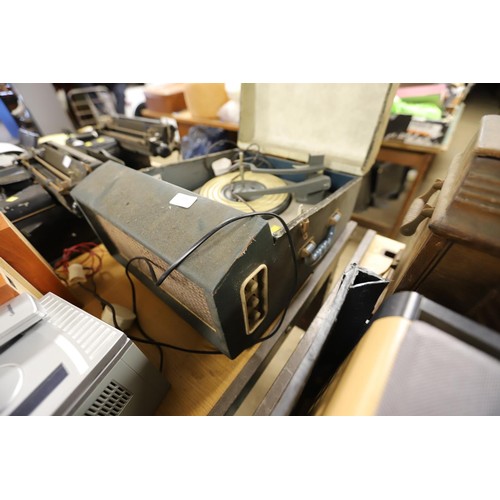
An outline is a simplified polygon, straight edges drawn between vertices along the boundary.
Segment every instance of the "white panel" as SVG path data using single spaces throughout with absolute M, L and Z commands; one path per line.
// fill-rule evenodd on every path
M 46 309 L 48 313 L 47 322 L 52 324 L 57 327 L 77 346 L 81 353 L 86 355 L 89 361 L 98 359 L 112 347 L 123 334 L 114 328 L 106 324 L 82 310 L 49 293 L 40 302 Z
M 306 162 L 309 154 L 325 154 L 327 166 L 337 170 L 360 174 L 371 167 L 379 148 L 387 123 L 396 85 L 386 84 L 316 84 L 242 84 L 242 103 L 239 138 L 240 146 L 245 147 L 251 143 L 259 144 L 262 152 Z

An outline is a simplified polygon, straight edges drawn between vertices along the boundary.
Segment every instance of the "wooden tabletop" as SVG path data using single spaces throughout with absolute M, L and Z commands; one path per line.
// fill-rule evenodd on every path
M 272 352 L 274 337 L 265 344 L 258 344 L 240 354 L 234 361 L 223 355 L 205 355 L 186 353 L 164 348 L 164 366 L 163 373 L 172 386 L 157 410 L 156 415 L 163 416 L 175 416 L 208 415 L 233 385 L 250 366 L 258 356 L 252 357 L 258 349 L 266 348 Z M 212 346 L 172 309 L 133 276 L 132 278 L 136 287 L 139 318 L 144 329 L 149 335 L 157 340 L 192 349 L 213 350 Z M 95 251 L 103 258 L 102 269 L 94 277 L 98 295 L 108 301 L 131 309 L 131 291 L 123 266 L 108 253 L 104 246 L 100 245 Z M 293 317 L 298 313 L 294 310 L 296 301 L 299 309 L 307 307 L 307 300 L 314 300 L 316 290 L 327 280 L 340 253 L 351 237 L 356 226 L 356 222 L 350 222 L 332 250 L 298 294 L 310 297 L 301 303 L 298 296 L 290 306 L 287 315 Z M 89 292 L 77 285 L 71 287 L 72 292 L 81 302 L 85 310 L 96 317 L 101 316 L 101 306 L 98 300 Z M 159 355 L 157 347 L 145 344 L 135 343 L 155 366 L 159 368 Z M 134 324 L 129 334 L 140 337 L 140 333 Z M 388 267 L 386 257 L 379 265 L 379 269 Z M 73 261 L 80 261 L 84 259 L 84 255 Z M 291 324 L 285 318 L 284 325 Z M 90 283 L 84 285 L 91 288 Z M 388 247 L 385 242 L 382 247 Z
M 164 349 L 164 366 L 163 373 L 172 385 L 157 411 L 157 415 L 207 415 L 254 352 L 255 347 L 245 351 L 233 361 L 223 355 L 202 355 Z M 149 335 L 157 340 L 193 349 L 212 350 L 214 348 L 174 311 L 134 277 L 137 293 L 137 304 L 140 312 L 139 319 L 144 329 Z M 109 302 L 131 308 L 131 290 L 123 267 L 111 256 L 102 245 L 97 248 L 97 252 L 104 257 L 102 269 L 95 277 L 97 293 Z M 80 299 L 84 309 L 91 314 L 100 317 L 101 307 L 97 299 L 79 286 L 72 286 L 71 290 Z M 159 356 L 157 348 L 149 345 L 137 343 L 139 347 L 155 366 L 159 367 Z M 135 324 L 128 333 L 138 337 L 142 337 Z
M 223 355 L 207 355 L 181 352 L 164 347 L 164 364 L 163 373 L 172 386 L 155 414 L 159 415 L 175 415 L 180 416 L 207 415 L 241 372 L 257 349 L 264 344 L 258 344 L 241 353 L 234 361 Z M 140 323 L 145 331 L 156 340 L 191 349 L 214 351 L 213 347 L 173 310 L 152 292 L 134 277 L 132 277 L 136 287 Z M 338 256 L 354 230 L 356 223 L 350 222 L 335 244 L 291 303 L 280 330 L 282 332 L 292 325 L 296 315 L 310 305 L 334 269 Z M 97 293 L 106 301 L 132 309 L 130 285 L 126 277 L 124 267 L 109 254 L 102 244 L 94 251 L 102 256 L 102 268 L 94 277 Z M 102 308 L 98 300 L 88 291 L 77 285 L 70 287 L 85 310 L 95 316 L 100 317 Z M 159 353 L 157 347 L 135 342 L 155 366 L 159 367 Z M 142 337 L 135 324 L 127 333 L 135 337 Z M 84 259 L 84 255 L 73 260 L 77 262 Z M 272 345 L 272 338 L 266 344 Z M 87 283 L 86 288 L 93 288 Z M 275 338 L 280 337 L 279 331 Z
M 142 116 L 149 118 L 153 118 L 170 117 L 175 119 L 179 124 L 190 125 L 202 125 L 221 128 L 231 131 L 239 131 L 239 123 L 225 122 L 215 119 L 197 117 L 193 117 L 188 110 L 170 113 L 165 113 L 154 111 L 146 108 L 142 110 Z

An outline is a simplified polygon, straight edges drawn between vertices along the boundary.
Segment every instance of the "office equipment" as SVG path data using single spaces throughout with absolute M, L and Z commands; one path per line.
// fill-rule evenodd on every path
M 46 316 L 46 311 L 32 296 L 26 293 L 22 293 L 5 304 L 0 307 L 0 322 L 1 326 L 0 337 L 0 348 L 41 320 Z
M 14 155 L 12 153 L 0 154 L 0 161 L 13 158 L 11 166 L 6 168 L 7 172 L 0 172 L 0 184 L 10 182 L 2 187 L 5 194 L 0 201 L 0 210 L 42 255 L 47 261 L 52 262 L 60 257 L 64 249 L 82 241 L 92 241 L 95 237 L 93 231 L 75 209 L 73 200 L 69 197 L 69 190 L 81 179 L 102 163 L 78 150 L 51 141 Z
M 45 143 L 41 147 L 31 149 L 30 153 L 21 158 L 20 162 L 34 177 L 40 186 L 44 187 L 63 206 L 72 213 L 77 213 L 72 199 L 69 195 L 70 190 L 88 174 L 101 165 L 100 161 L 74 148 L 50 141 Z
M 164 159 L 180 149 L 180 137 L 175 120 L 165 117 L 160 119 L 138 118 L 140 117 L 129 118 L 123 115 L 114 115 L 100 116 L 97 123 L 91 130 L 70 136 L 68 142 L 71 146 L 79 148 L 103 161 L 110 159 L 117 160 L 105 152 L 116 156 L 130 167 L 139 168 L 150 166 L 150 157 L 158 156 Z
M 180 137 L 175 120 L 165 117 L 160 119 L 138 118 L 129 118 L 123 115 L 101 115 L 94 127 L 70 136 L 67 142 L 70 146 L 80 149 L 86 153 L 93 156 L 102 161 L 111 160 L 122 162 L 132 168 L 150 167 L 150 157 L 158 156 L 164 159 L 180 149 Z
M 0 256 L 0 304 L 2 304 L 24 292 L 28 293 L 33 297 L 38 299 L 44 296 L 39 291 L 20 274 L 2 258 Z
M 12 337 L 0 347 L 0 415 L 151 415 L 167 392 L 169 384 L 132 342 L 121 332 L 54 295 L 50 293 L 38 301 L 21 296 L 0 308 L 0 330 L 2 334 L 14 332 L 16 336 Z M 30 323 L 25 321 L 27 317 L 19 308 L 21 304 L 13 303 L 21 297 L 22 306 L 31 306 Z M 4 314 L 8 319 L 20 317 L 22 321 L 13 325 L 6 325 Z M 16 314 L 12 315 L 9 306 Z
M 0 212 L 11 221 L 14 226 L 47 261 L 52 263 L 60 257 L 64 249 L 81 242 L 95 240 L 95 234 L 84 218 L 75 215 L 60 204 L 40 184 L 31 184 L 0 202 Z
M 99 126 L 85 132 L 68 135 L 67 144 L 61 143 L 60 137 L 40 138 L 36 137 L 33 145 L 22 150 L 11 145 L 0 150 L 0 183 L 6 195 L 0 202 L 0 209 L 23 233 L 48 261 L 52 262 L 60 256 L 64 248 L 83 241 L 92 241 L 96 235 L 81 216 L 69 194 L 70 190 L 83 178 L 108 159 L 121 163 L 134 168 L 149 166 L 151 155 L 166 157 L 179 148 L 179 136 L 175 121 L 167 119 L 161 120 L 152 120 L 119 116 L 101 116 Z
M 415 292 L 400 292 L 388 298 L 377 313 L 360 342 L 330 383 L 312 409 L 312 413 L 317 415 L 500 415 L 500 337 L 498 333 L 449 310 Z
M 0 188 L 7 197 L 31 183 L 31 175 L 21 166 L 18 163 L 19 158 L 26 154 L 27 151 L 19 147 L 9 143 L 0 143 Z
M 37 182 L 53 195 L 58 202 L 72 213 L 78 214 L 69 195 L 70 190 L 87 175 L 100 166 L 102 162 L 110 159 L 123 164 L 127 161 L 127 165 L 142 166 L 150 166 L 149 160 L 150 156 L 159 156 L 166 157 L 179 148 L 179 138 L 177 129 L 172 120 L 165 119 L 164 121 L 139 118 L 127 118 L 123 116 L 106 116 L 101 119 L 99 126 L 84 133 L 70 135 L 66 145 L 50 140 L 29 149 L 22 154 L 19 153 L 8 172 L 10 178 L 16 176 L 14 180 L 24 180 L 20 166 L 24 166 Z M 6 160 L 11 159 L 12 154 L 4 154 L 0 157 Z
M 347 224 L 359 189 L 359 176 L 370 168 L 381 140 L 394 90 L 391 85 L 262 85 L 248 85 L 242 96 L 242 117 L 239 150 L 230 150 L 138 173 L 108 161 L 71 191 L 79 206 L 111 253 L 156 293 L 184 315 L 207 339 L 228 356 L 235 357 L 244 349 L 252 345 L 271 329 L 292 297 L 332 246 Z M 201 196 L 197 191 L 214 177 L 210 163 L 224 157 L 230 158 L 247 149 L 243 162 L 248 162 L 258 153 L 256 160 L 273 169 L 273 176 L 279 168 L 289 190 L 296 190 L 298 183 L 307 183 L 312 169 L 329 184 L 308 194 L 318 194 L 308 199 L 294 196 L 281 215 L 290 230 L 290 236 L 279 220 L 269 215 L 255 215 Z M 244 199 L 243 206 L 251 205 L 252 187 L 239 185 L 237 190 L 229 190 L 226 194 Z M 198 241 L 196 249 L 164 280 L 158 278 Z M 349 103 L 361 107 L 365 113 L 353 113 Z M 179 195 L 192 203 L 188 206 L 177 203 Z M 260 144 L 260 153 L 247 147 L 253 143 Z M 324 164 L 315 161 L 324 153 Z M 293 276 L 297 260 L 297 277 Z
M 193 354 L 170 349 L 165 351 L 165 360 L 163 373 L 174 389 L 169 391 L 156 412 L 156 415 L 174 416 L 207 415 L 235 378 L 239 380 L 239 373 L 254 365 L 253 356 L 260 357 L 262 350 L 274 351 L 281 341 L 290 337 L 287 331 L 295 325 L 302 324 L 317 311 L 339 260 L 352 237 L 356 223 L 351 221 L 336 241 L 332 249 L 318 265 L 314 272 L 297 294 L 288 308 L 286 316 L 277 334 L 270 339 L 246 350 L 233 360 L 223 355 L 205 355 Z M 163 300 L 133 276 L 135 282 L 137 311 L 142 327 L 155 340 L 196 350 L 209 350 L 213 349 L 207 341 Z M 130 286 L 120 263 L 108 253 L 103 244 L 97 250 L 102 257 L 102 272 L 97 273 L 94 278 L 98 293 L 108 301 L 130 306 Z M 97 317 L 101 316 L 102 306 L 90 293 L 78 286 L 72 289 L 86 311 Z M 157 350 L 154 345 L 140 344 L 141 349 L 156 366 L 159 358 Z M 141 335 L 136 322 L 128 333 L 137 337 Z

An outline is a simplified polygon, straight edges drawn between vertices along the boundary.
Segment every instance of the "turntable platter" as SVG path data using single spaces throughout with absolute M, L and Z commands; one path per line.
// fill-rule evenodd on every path
M 291 196 L 287 193 L 261 195 L 257 194 L 259 190 L 285 187 L 288 184 L 280 178 L 271 174 L 249 172 L 245 172 L 243 180 L 240 174 L 233 172 L 212 178 L 200 188 L 199 194 L 205 197 L 232 207 L 246 213 L 257 212 L 273 212 L 278 214 L 284 211 L 287 207 L 290 201 Z M 250 193 L 255 190 L 255 194 Z

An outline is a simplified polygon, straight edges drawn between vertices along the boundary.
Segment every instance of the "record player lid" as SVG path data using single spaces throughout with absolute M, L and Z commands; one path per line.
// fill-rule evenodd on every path
M 397 85 L 393 84 L 299 83 L 248 83 L 241 86 L 241 109 L 238 145 L 243 148 L 253 143 L 258 144 L 262 152 L 307 163 L 309 154 L 325 154 L 325 165 L 332 169 L 357 175 L 362 175 L 370 169 L 376 158 L 390 114 L 390 110 Z

